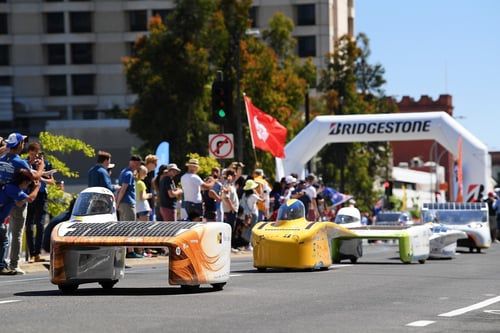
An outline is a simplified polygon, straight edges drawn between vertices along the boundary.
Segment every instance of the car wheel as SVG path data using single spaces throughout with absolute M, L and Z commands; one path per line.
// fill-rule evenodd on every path
M 78 284 L 61 284 L 59 285 L 58 286 L 59 290 L 64 294 L 70 294 L 75 293 L 79 286 Z
M 264 272 L 268 271 L 266 270 L 268 269 L 264 267 L 260 267 L 256 269 L 258 270 L 257 271 L 261 273 Z
M 118 281 L 119 280 L 111 280 L 107 281 L 99 282 L 99 283 L 103 289 L 107 289 L 108 290 L 113 288 Z
M 351 257 L 353 258 L 350 258 L 350 262 L 353 264 L 356 264 L 358 260 L 359 259 L 355 257 Z
M 215 283 L 210 285 L 212 286 L 214 290 L 219 291 L 223 290 L 223 289 L 226 284 L 225 282 L 223 283 Z
M 474 248 L 470 247 L 469 250 L 470 253 L 473 253 Z
M 425 259 L 421 259 L 417 261 L 421 264 L 425 264 L 426 260 Z
M 477 253 L 481 253 L 481 248 L 476 248 Z

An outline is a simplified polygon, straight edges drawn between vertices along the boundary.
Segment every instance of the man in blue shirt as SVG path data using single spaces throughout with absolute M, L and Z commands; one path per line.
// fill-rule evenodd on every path
M 35 186 L 31 193 L 29 195 L 25 193 L 35 178 L 29 169 L 20 169 L 14 173 L 11 183 L 3 185 L 0 189 L 0 275 L 14 275 L 19 272 L 14 269 L 8 268 L 5 259 L 5 257 L 8 251 L 8 240 L 6 226 L 4 223 L 14 207 L 20 207 L 25 206 L 27 202 L 32 202 L 38 194 L 40 187 L 40 182 L 36 181 Z
M 45 168 L 45 164 L 43 160 L 39 163 L 37 170 L 33 170 L 26 161 L 22 159 L 19 155 L 23 150 L 26 137 L 18 133 L 11 133 L 6 141 L 8 150 L 8 153 L 0 158 L 0 184 L 6 184 L 11 182 L 15 172 L 23 168 L 31 171 L 35 180 L 40 180 Z M 27 209 L 27 205 L 25 204 L 19 206 L 16 205 L 11 211 L 9 227 L 12 235 L 12 242 L 10 252 L 10 268 L 20 274 L 24 274 L 24 271 L 18 267 L 18 263 L 20 255 L 23 229 L 26 221 Z
M 99 151 L 97 157 L 97 164 L 92 167 L 88 172 L 88 187 L 103 187 L 108 189 L 113 192 L 114 190 L 111 180 L 111 178 L 108 172 L 108 168 L 110 168 L 111 160 L 111 154 L 107 152 L 103 151 Z
M 120 221 L 135 221 L 136 217 L 136 212 L 135 208 L 136 204 L 135 189 L 135 181 L 134 172 L 138 170 L 141 164 L 141 157 L 134 155 L 129 159 L 129 165 L 121 171 L 119 178 L 120 189 L 116 197 L 116 201 L 118 209 L 118 216 Z M 127 248 L 127 258 L 141 258 L 142 255 L 135 253 L 132 248 Z

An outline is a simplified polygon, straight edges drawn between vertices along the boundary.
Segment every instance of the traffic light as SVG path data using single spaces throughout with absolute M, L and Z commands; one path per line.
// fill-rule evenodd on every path
M 388 198 L 389 197 L 393 195 L 393 182 L 388 180 L 386 180 L 383 184 L 384 190 L 385 190 L 385 194 Z
M 212 85 L 212 122 L 219 124 L 224 124 L 231 113 L 232 109 L 232 86 L 230 81 L 215 81 Z

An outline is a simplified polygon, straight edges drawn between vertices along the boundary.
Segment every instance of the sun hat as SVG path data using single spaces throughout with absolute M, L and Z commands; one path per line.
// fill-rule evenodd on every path
M 19 133 L 11 133 L 5 141 L 7 143 L 7 147 L 10 148 L 14 148 L 16 147 L 23 141 L 28 137 L 26 136 L 24 136 Z
M 245 182 L 245 185 L 243 189 L 245 191 L 254 189 L 258 187 L 259 185 L 254 180 L 250 179 Z
M 185 165 L 188 166 L 194 166 L 199 167 L 199 160 L 194 158 L 190 159 L 189 160 Z
M 167 171 L 171 170 L 175 170 L 179 172 L 181 172 L 181 171 L 175 163 L 170 163 L 172 164 L 168 164 L 166 169 Z
M 290 175 L 289 175 L 285 177 L 285 180 L 286 184 L 291 184 L 296 183 L 297 179 L 294 177 Z

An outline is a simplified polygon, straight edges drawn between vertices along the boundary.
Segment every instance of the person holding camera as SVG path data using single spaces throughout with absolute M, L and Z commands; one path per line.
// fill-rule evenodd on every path
M 25 273 L 16 266 L 14 267 L 8 267 L 5 261 L 5 257 L 8 251 L 9 244 L 5 222 L 7 218 L 15 207 L 25 207 L 26 203 L 35 200 L 40 188 L 40 182 L 36 180 L 32 172 L 27 169 L 21 168 L 14 173 L 10 182 L 1 186 L 0 189 L 0 275 L 8 275 L 23 274 Z M 27 192 L 31 185 L 32 187 L 31 193 L 28 196 Z
M 0 158 L 0 185 L 8 184 L 12 182 L 15 173 L 21 169 L 27 169 L 32 173 L 34 180 L 40 180 L 45 168 L 45 163 L 42 159 L 36 169 L 32 169 L 26 160 L 22 159 L 19 155 L 24 150 L 25 140 L 28 138 L 18 133 L 11 133 L 6 140 L 6 144 L 8 151 L 5 155 Z M 24 274 L 23 270 L 19 268 L 18 264 L 20 255 L 22 235 L 26 219 L 27 209 L 27 204 L 17 205 L 12 208 L 10 215 L 10 221 L 9 226 L 12 236 L 12 240 L 10 252 L 10 269 L 14 270 L 19 274 Z
M 45 219 L 47 212 L 47 184 L 54 184 L 55 182 L 52 176 L 48 171 L 52 169 L 51 165 L 45 160 L 44 155 L 38 142 L 31 142 L 28 147 L 28 156 L 27 161 L 33 169 L 37 169 L 42 162 L 45 165 L 44 170 L 45 172 L 40 179 L 40 189 L 34 201 L 28 204 L 28 207 L 26 221 L 26 239 L 30 258 L 35 262 L 42 262 L 45 260 L 40 257 L 41 253 Z

